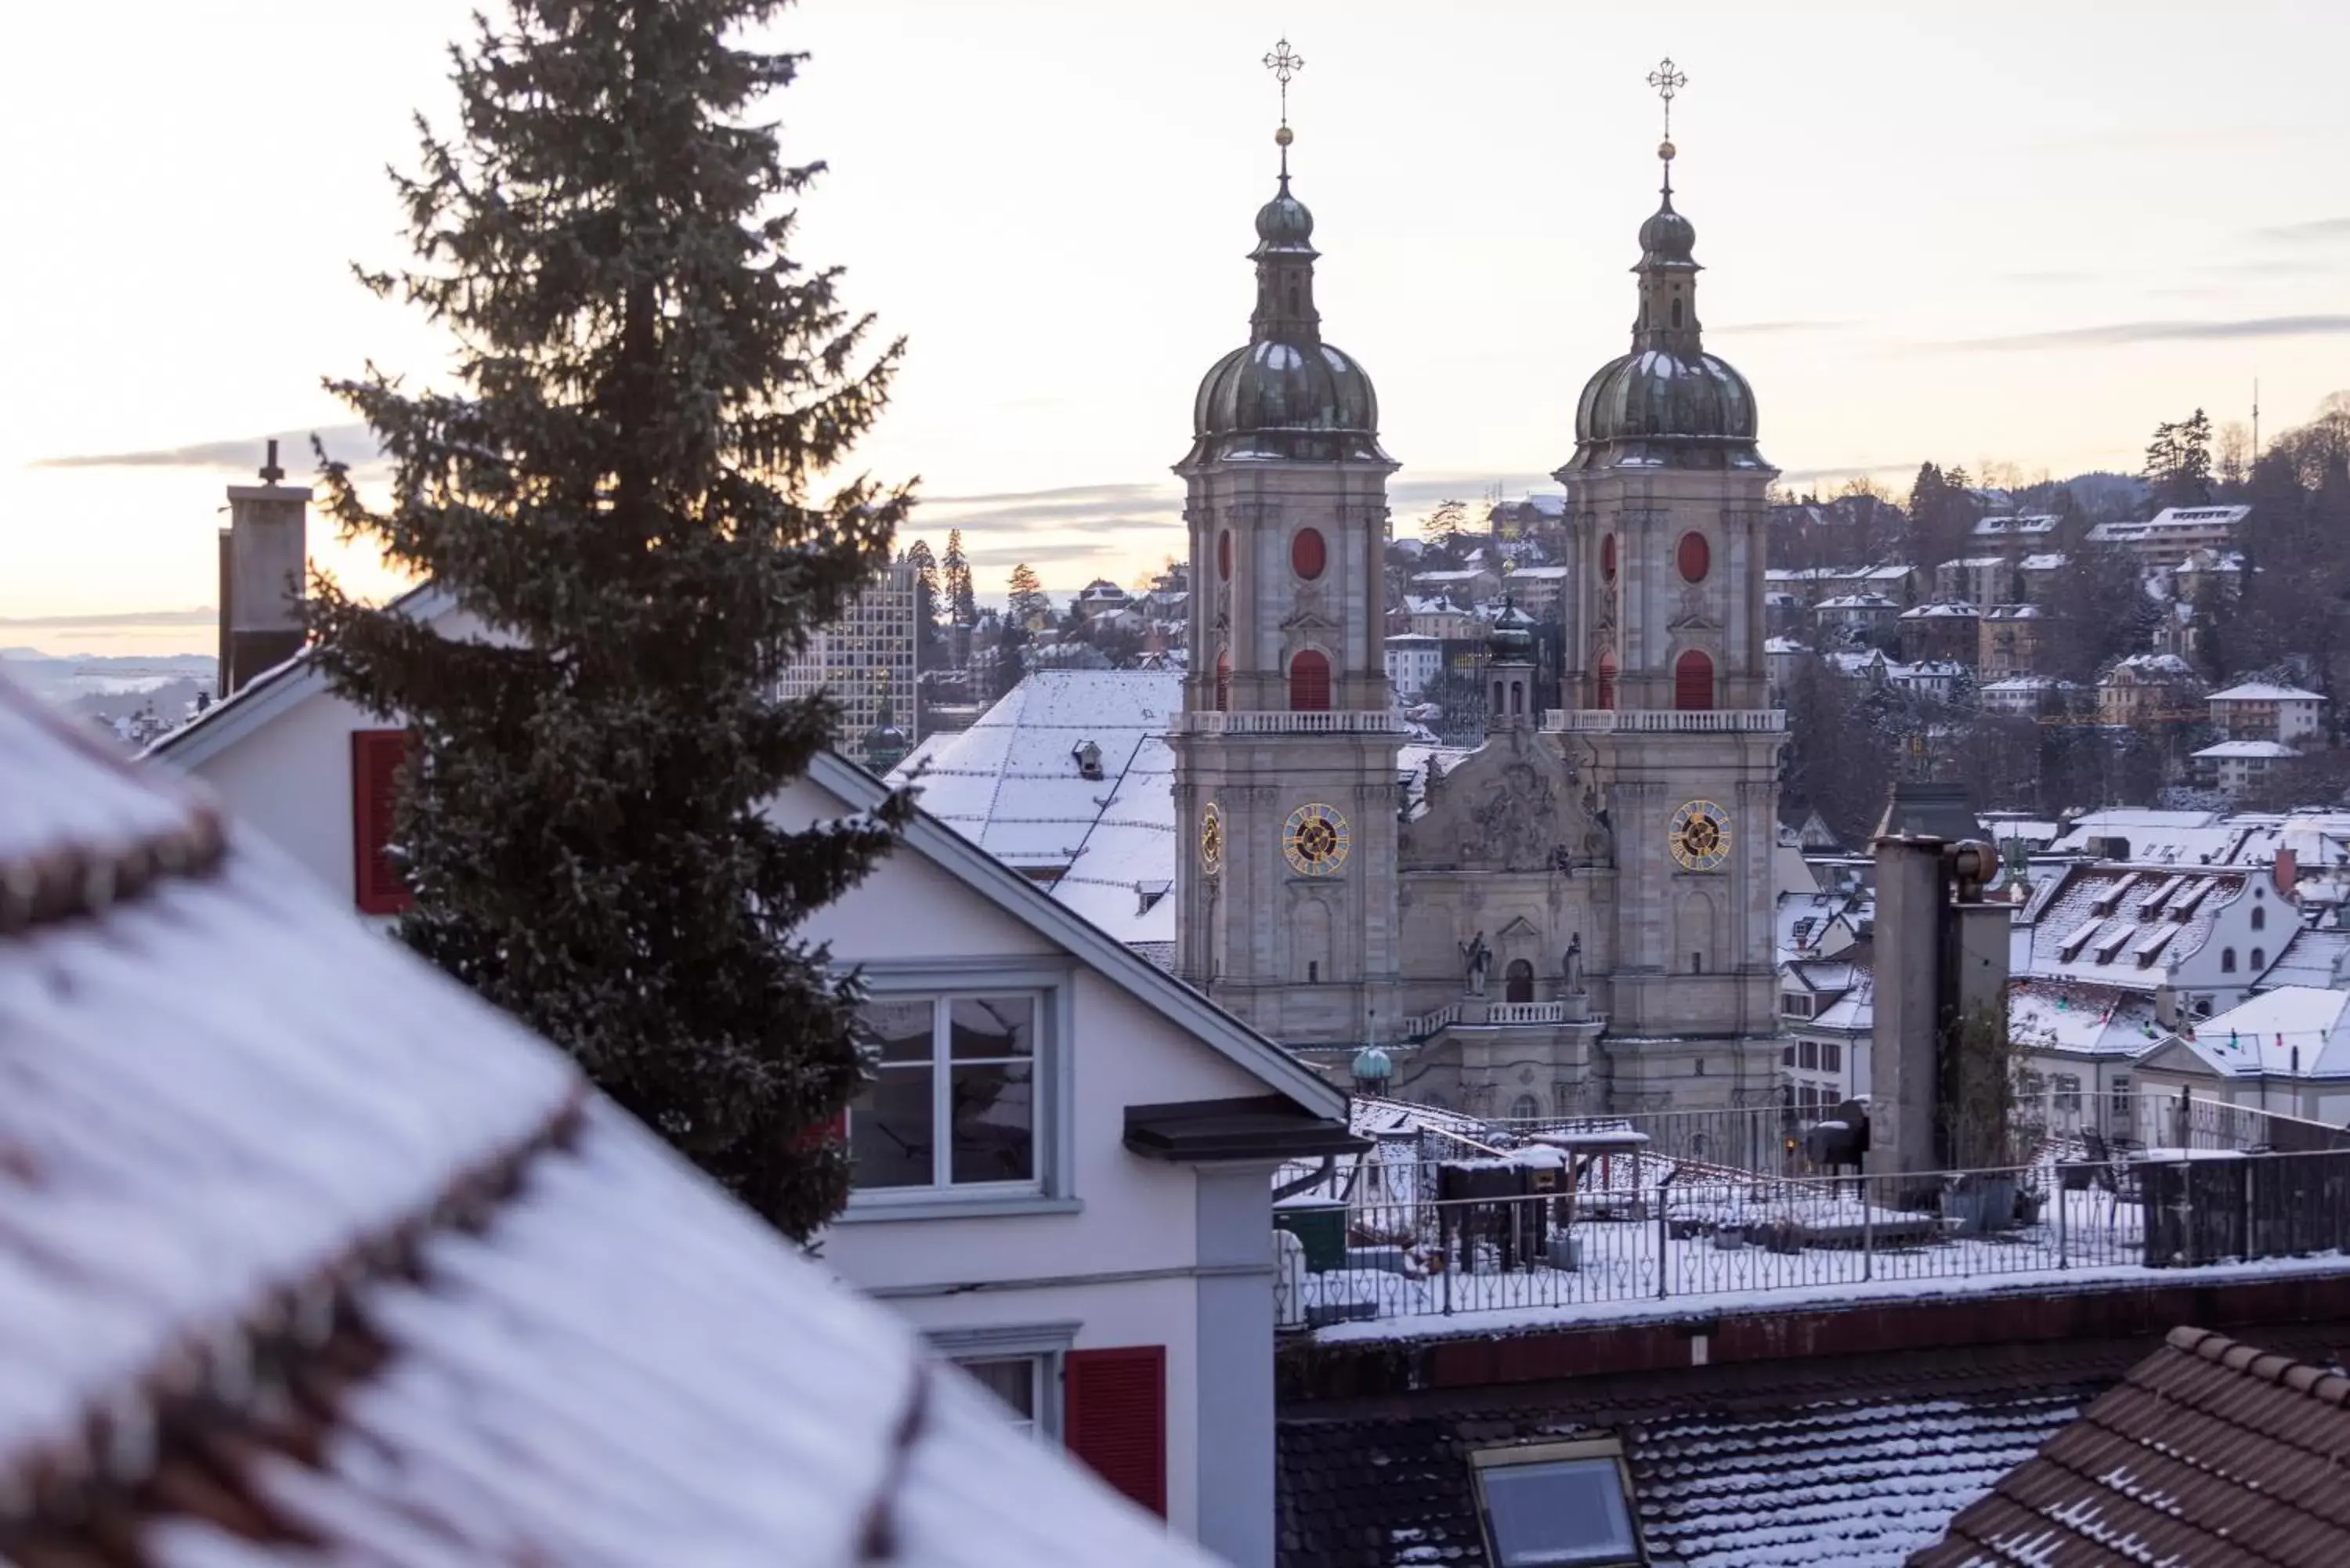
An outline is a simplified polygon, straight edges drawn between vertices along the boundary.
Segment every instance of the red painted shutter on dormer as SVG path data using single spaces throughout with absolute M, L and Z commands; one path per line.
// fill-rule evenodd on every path
M 412 745 L 410 732 L 397 729 L 353 732 L 351 778 L 355 856 L 355 904 L 361 913 L 393 916 L 407 909 L 411 894 L 390 861 L 388 850 L 393 832 L 393 816 L 400 767 Z
M 1166 1353 L 1163 1345 L 1069 1351 L 1065 1357 L 1065 1447 L 1118 1492 L 1162 1517 L 1166 1512 Z

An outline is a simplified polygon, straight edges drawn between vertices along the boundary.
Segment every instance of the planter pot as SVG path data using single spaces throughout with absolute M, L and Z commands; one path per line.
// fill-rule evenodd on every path
M 1712 1245 L 1717 1251 L 1741 1251 L 1746 1244 L 1746 1236 L 1743 1227 L 1734 1227 L 1718 1229 L 1712 1235 Z
M 1566 1271 L 1577 1271 L 1580 1267 L 1581 1246 L 1578 1240 L 1570 1236 L 1554 1235 L 1548 1241 L 1546 1260 L 1552 1268 Z

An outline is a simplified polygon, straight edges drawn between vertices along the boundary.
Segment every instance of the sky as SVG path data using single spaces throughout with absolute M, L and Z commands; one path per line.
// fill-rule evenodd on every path
M 1062 593 L 1099 576 L 1131 584 L 1183 545 L 1175 480 L 1198 377 L 1247 333 L 1253 213 L 1272 193 L 1278 99 L 1262 57 L 1284 35 L 1306 64 L 1291 88 L 1295 191 L 1315 213 L 1323 327 L 1376 380 L 1399 532 L 1441 497 L 1533 491 L 1571 452 L 1575 393 L 1628 338 L 1637 227 L 1655 205 L 1659 105 L 1644 78 L 1669 53 L 1689 78 L 1674 107 L 1677 204 L 1697 224 L 1706 340 L 1755 385 L 1764 452 L 1799 488 L 1870 473 L 1901 491 L 1921 460 L 2056 473 L 2137 466 L 2150 428 L 2203 405 L 2220 421 L 2247 419 L 2257 377 L 2266 432 L 2297 422 L 2350 379 L 2350 102 L 2331 74 L 2350 47 L 2350 5 L 1905 0 L 1693 1 L 1666 8 L 1482 0 L 1189 0 L 1181 8 L 1096 0 L 803 0 L 771 33 L 813 58 L 775 106 L 788 156 L 831 165 L 802 209 L 801 258 L 847 267 L 846 296 L 909 344 L 892 406 L 858 453 L 875 475 L 921 481 L 912 537 L 962 527 L 983 597 L 1023 560 Z M 373 447 L 320 383 L 375 363 L 427 385 L 444 378 L 450 347 L 411 310 L 371 298 L 349 271 L 401 261 L 404 242 L 385 168 L 413 165 L 412 112 L 446 120 L 447 42 L 464 29 L 465 4 L 242 0 L 229 7 L 118 0 L 96 55 L 88 17 L 57 5 L 11 19 L 20 72 L 0 100 L 0 202 L 14 237 L 0 262 L 0 643 L 71 654 L 209 650 L 223 485 L 247 481 L 273 433 L 304 468 L 310 432 L 355 460 Z M 313 519 L 313 559 L 368 594 L 397 587 L 369 550 Z

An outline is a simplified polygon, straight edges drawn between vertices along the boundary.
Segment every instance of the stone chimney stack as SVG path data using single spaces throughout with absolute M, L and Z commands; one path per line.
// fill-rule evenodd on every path
M 1943 836 L 1929 829 L 1937 825 L 1961 831 L 1974 821 L 1960 790 L 1906 781 L 1899 784 L 1872 846 L 1876 860 L 1869 1147 L 1865 1165 L 1872 1175 L 1946 1169 L 1954 1156 L 1942 1113 L 1950 1025 L 1978 1010 L 1988 1010 L 2004 1027 L 2012 909 L 2009 904 L 1985 901 L 1984 890 L 1999 864 L 1988 841 Z
M 258 485 L 227 486 L 231 523 L 219 535 L 219 696 L 232 696 L 257 675 L 296 655 L 304 644 L 299 610 L 307 587 L 307 515 L 310 488 L 284 485 L 276 441 L 271 440 Z

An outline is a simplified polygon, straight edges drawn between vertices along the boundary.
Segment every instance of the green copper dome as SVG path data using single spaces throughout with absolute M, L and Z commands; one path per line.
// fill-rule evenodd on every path
M 1334 462 L 1364 461 L 1392 463 L 1378 443 L 1378 398 L 1367 374 L 1347 353 L 1323 340 L 1314 298 L 1313 215 L 1291 192 L 1285 171 L 1275 194 L 1255 215 L 1257 296 L 1249 342 L 1220 358 L 1204 376 L 1194 400 L 1194 443 L 1180 468 L 1224 460 Z
M 1612 467 L 1765 470 L 1770 466 L 1756 448 L 1759 421 L 1753 391 L 1744 377 L 1722 358 L 1704 351 L 1696 305 L 1695 228 L 1674 206 L 1668 177 L 1659 208 L 1639 228 L 1641 254 L 1638 266 L 1639 306 L 1631 351 L 1607 363 L 1588 379 L 1576 404 L 1575 453 L 1558 473 Z

